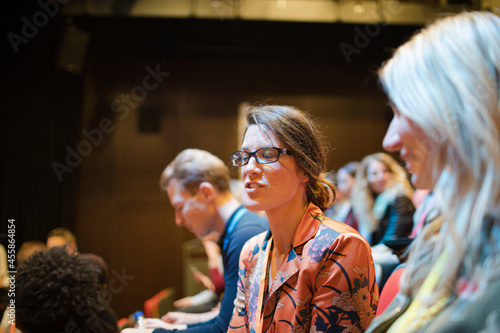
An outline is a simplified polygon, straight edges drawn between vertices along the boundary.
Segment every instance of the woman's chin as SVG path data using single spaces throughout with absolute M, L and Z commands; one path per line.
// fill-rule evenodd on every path
M 243 196 L 242 200 L 242 204 L 249 210 L 255 212 L 264 210 L 262 205 L 259 202 L 252 200 L 246 196 Z
M 432 187 L 431 181 L 426 179 L 420 175 L 416 173 L 412 173 L 411 176 L 411 183 L 415 188 L 420 189 L 431 189 Z

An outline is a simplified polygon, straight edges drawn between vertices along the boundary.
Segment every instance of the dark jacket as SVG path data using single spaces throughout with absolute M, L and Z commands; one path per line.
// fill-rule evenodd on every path
M 381 219 L 378 227 L 372 234 L 370 245 L 374 245 L 399 238 L 405 238 L 409 236 L 413 227 L 413 215 L 415 212 L 415 207 L 409 198 L 404 195 L 400 195 L 395 198 L 393 202 L 389 203 Z

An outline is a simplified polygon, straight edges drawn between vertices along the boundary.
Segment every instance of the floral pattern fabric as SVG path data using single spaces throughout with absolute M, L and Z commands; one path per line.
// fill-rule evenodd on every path
M 270 287 L 268 272 L 265 281 L 263 300 L 258 298 L 264 265 L 270 264 L 266 254 L 266 249 L 271 237 L 270 231 L 256 236 L 249 240 L 243 248 L 240 256 L 238 290 L 233 314 L 228 332 L 255 332 L 258 303 L 263 302 L 263 317 L 262 332 L 334 332 L 345 333 L 364 332 L 376 314 L 379 293 L 375 278 L 375 271 L 370 246 L 356 230 L 343 223 L 326 218 L 321 210 L 310 203 L 293 237 L 290 249 L 280 266 Z

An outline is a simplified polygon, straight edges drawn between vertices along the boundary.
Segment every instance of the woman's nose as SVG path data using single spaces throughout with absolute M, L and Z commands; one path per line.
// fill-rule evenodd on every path
M 386 151 L 391 152 L 395 152 L 400 151 L 401 147 L 401 139 L 399 134 L 397 130 L 397 119 L 393 118 L 388 128 L 383 140 L 383 147 Z
M 261 164 L 257 162 L 256 158 L 254 156 L 250 156 L 249 160 L 247 164 L 243 166 L 242 173 L 248 173 L 259 172 L 261 169 Z

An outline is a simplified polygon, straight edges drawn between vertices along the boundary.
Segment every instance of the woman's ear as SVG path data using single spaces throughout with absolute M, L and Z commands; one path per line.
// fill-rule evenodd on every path
M 304 171 L 303 170 L 300 178 L 301 182 L 306 183 L 310 180 L 310 178 L 308 174 Z

